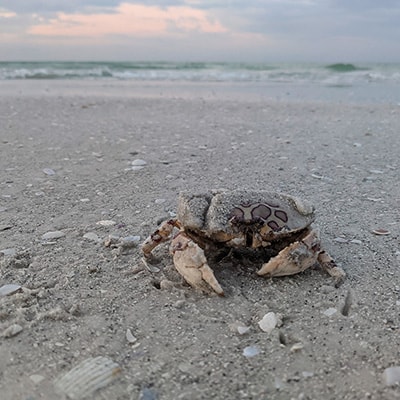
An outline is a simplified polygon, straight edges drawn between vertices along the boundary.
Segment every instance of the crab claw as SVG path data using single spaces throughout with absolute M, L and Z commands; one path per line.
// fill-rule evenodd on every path
M 143 243 L 141 247 L 143 254 L 148 259 L 151 255 L 152 250 L 160 244 L 168 240 L 173 232 L 174 227 L 179 227 L 179 223 L 174 218 L 169 220 L 165 221 L 159 226 L 157 230 L 150 235 Z
M 319 236 L 317 231 L 312 230 L 301 240 L 293 243 L 279 252 L 278 255 L 270 259 L 269 262 L 265 263 L 257 273 L 259 275 L 263 275 L 272 277 L 275 276 L 283 276 L 296 274 L 309 268 L 318 262 L 319 248 Z
M 224 296 L 224 292 L 216 278 L 212 270 L 209 266 L 203 250 L 191 239 L 182 232 L 180 232 L 172 241 L 170 250 L 173 255 L 173 259 L 176 269 L 182 276 L 192 287 L 197 288 L 207 293 L 216 292 L 219 296 Z

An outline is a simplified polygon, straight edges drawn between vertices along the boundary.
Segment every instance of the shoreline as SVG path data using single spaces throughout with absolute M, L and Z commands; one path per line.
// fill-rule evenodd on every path
M 373 83 L 366 85 L 329 86 L 313 83 L 295 84 L 291 83 L 245 82 L 207 82 L 173 81 L 146 81 L 103 79 L 94 80 L 84 79 L 74 79 L 66 80 L 58 79 L 56 80 L 6 80 L 0 81 L 0 96 L 69 96 L 90 97 L 157 98 L 177 98 L 192 99 L 199 98 L 204 99 L 250 101 L 284 102 L 297 103 L 308 102 L 359 105 L 400 105 L 399 86 Z

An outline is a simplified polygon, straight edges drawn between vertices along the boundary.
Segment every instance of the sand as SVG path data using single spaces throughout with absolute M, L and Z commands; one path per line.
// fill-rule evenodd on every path
M 357 104 L 349 101 L 302 101 L 300 97 L 266 96 L 225 85 L 175 85 L 135 84 L 64 81 L 66 82 L 2 82 L 0 86 L 0 250 L 11 249 L 17 253 L 1 257 L 0 285 L 15 284 L 23 286 L 19 292 L 0 298 L 0 399 L 60 399 L 53 382 L 89 357 L 104 356 L 118 364 L 121 370 L 116 380 L 89 398 L 98 399 L 392 399 L 400 397 L 400 387 L 387 385 L 383 375 L 386 368 L 400 365 L 399 338 L 400 315 L 399 174 L 400 123 L 398 104 Z M 173 268 L 165 246 L 158 251 L 162 269 L 152 273 L 143 267 L 137 247 L 122 251 L 104 246 L 102 240 L 109 235 L 145 237 L 175 210 L 177 195 L 181 189 L 200 191 L 212 188 L 269 189 L 307 198 L 317 208 L 317 220 L 324 246 L 348 275 L 342 286 L 335 289 L 332 279 L 318 268 L 290 277 L 265 279 L 254 274 L 258 267 L 231 260 L 212 265 L 227 297 L 202 295 L 183 283 Z M 280 315 L 282 324 L 266 334 L 257 324 L 269 311 Z M 66 235 L 57 239 L 42 239 L 42 235 L 58 230 Z M 146 162 L 142 169 L 132 170 L 132 161 L 140 159 Z M 376 228 L 390 231 L 386 236 L 372 233 Z M 98 221 L 113 220 L 114 226 L 101 226 Z M 237 326 L 249 327 L 246 333 L 239 334 Z M 9 334 L 17 324 L 23 331 Z

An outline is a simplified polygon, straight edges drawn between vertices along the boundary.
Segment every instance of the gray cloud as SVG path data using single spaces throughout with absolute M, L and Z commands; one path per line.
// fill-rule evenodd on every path
M 239 33 L 254 33 L 266 37 L 269 43 L 268 48 L 258 49 L 249 44 L 248 56 L 270 58 L 268 57 L 317 59 L 322 57 L 370 59 L 399 59 L 397 40 L 400 36 L 400 2 L 396 0 L 229 0 L 138 0 L 134 1 L 124 0 L 130 3 L 162 7 L 185 5 L 204 10 L 232 32 Z M 32 22 L 30 15 L 35 13 L 49 19 L 55 12 L 75 13 L 107 12 L 113 13 L 122 0 L 2 0 L 0 7 L 17 13 L 19 18 L 1 19 L 0 32 L 11 33 L 27 31 Z M 236 55 L 234 43 L 229 42 L 229 35 L 219 35 L 219 42 L 215 38 L 211 40 L 213 44 L 218 42 L 220 47 L 212 48 L 211 43 L 206 36 L 196 37 L 192 35 L 185 41 L 170 42 L 166 45 L 163 38 L 151 41 L 151 54 L 157 51 L 157 43 L 159 43 L 158 51 L 161 57 L 165 48 L 183 46 L 180 50 L 190 56 L 190 40 L 202 49 L 201 53 L 205 58 L 208 50 L 210 55 L 215 54 L 229 58 L 229 51 L 233 51 L 232 58 Z M 115 40 L 114 45 L 107 49 L 100 46 L 97 51 L 107 51 L 105 58 L 118 48 L 124 49 L 129 43 L 129 37 L 125 43 L 116 38 L 109 37 L 109 41 Z M 147 48 L 145 45 L 140 51 L 143 58 Z M 202 38 L 206 41 L 206 45 L 202 45 Z

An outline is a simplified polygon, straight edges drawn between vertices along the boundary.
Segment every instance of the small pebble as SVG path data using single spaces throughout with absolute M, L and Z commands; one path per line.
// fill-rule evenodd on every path
M 157 400 L 158 397 L 156 393 L 153 389 L 149 388 L 143 388 L 140 393 L 139 396 L 139 400 Z
M 101 240 L 97 234 L 93 232 L 89 232 L 85 234 L 84 233 L 83 238 L 88 240 L 91 241 L 96 242 L 100 242 Z
M 42 235 L 42 239 L 44 240 L 48 240 L 57 239 L 61 238 L 65 236 L 65 233 L 61 231 L 50 231 Z
M 387 386 L 393 386 L 399 384 L 400 384 L 400 366 L 393 366 L 395 367 L 390 367 L 385 369 L 383 376 L 384 381 Z
M 45 379 L 42 375 L 34 374 L 32 375 L 29 376 L 29 377 L 34 384 L 37 384 L 41 382 Z
M 335 241 L 339 243 L 348 243 L 348 240 L 342 237 L 337 237 L 333 239 Z
M 351 242 L 349 243 L 360 245 L 362 244 L 362 241 L 357 239 L 353 239 L 349 241 Z
M 121 237 L 115 234 L 111 234 L 106 237 L 104 241 L 104 245 L 105 247 L 109 247 L 117 245 Z
M 248 346 L 243 349 L 243 355 L 248 358 L 253 357 L 261 353 L 261 351 L 258 346 Z
M 155 202 L 155 204 L 161 204 L 165 203 L 166 199 L 165 199 L 159 198 L 161 199 L 156 199 Z

